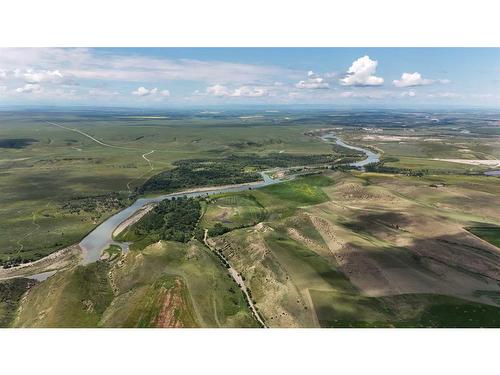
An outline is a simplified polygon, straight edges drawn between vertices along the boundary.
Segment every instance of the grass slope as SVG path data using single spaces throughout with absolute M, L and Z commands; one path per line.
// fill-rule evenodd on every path
M 34 280 L 21 278 L 2 281 L 0 281 L 0 327 L 9 327 L 15 317 L 18 306 L 24 293 L 36 283 Z
M 321 327 L 380 327 L 449 328 L 500 327 L 500 307 L 477 303 L 450 296 L 422 294 L 409 294 L 381 297 L 367 297 L 338 293 L 327 292 L 320 290 L 312 290 L 311 294 Z
M 113 299 L 113 295 L 107 275 L 109 264 L 99 261 L 85 266 L 79 266 L 73 269 L 56 273 L 54 276 L 39 284 L 30 290 L 14 323 L 17 327 L 96 327 L 103 313 Z

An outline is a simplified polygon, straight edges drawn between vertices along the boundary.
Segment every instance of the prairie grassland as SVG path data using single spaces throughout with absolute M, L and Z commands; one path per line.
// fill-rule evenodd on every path
M 17 148 L 0 148 L 0 244 L 0 260 L 7 262 L 17 259 L 21 261 L 37 259 L 54 251 L 77 242 L 99 223 L 128 203 L 127 198 L 133 190 L 154 174 L 172 167 L 172 161 L 189 158 L 211 158 L 234 154 L 264 154 L 283 151 L 294 154 L 329 153 L 331 148 L 303 134 L 309 127 L 300 125 L 274 126 L 264 120 L 214 119 L 184 118 L 139 118 L 115 115 L 88 115 L 48 113 L 0 113 L 0 139 L 33 139 L 33 143 Z M 96 206 L 75 212 L 65 209 L 65 205 L 81 198 L 104 197 L 113 193 L 118 194 L 120 204 L 112 205 L 98 202 Z M 46 121 L 57 123 L 69 128 L 77 129 L 115 147 L 107 147 L 97 143 L 82 134 L 50 125 Z M 267 131 L 261 131 L 264 122 Z
M 499 203 L 498 187 L 491 178 L 476 176 L 436 176 L 416 177 L 354 172 L 330 172 L 323 176 L 305 177 L 274 187 L 214 197 L 206 202 L 205 218 L 200 221 L 202 228 L 216 222 L 220 204 L 237 212 L 263 207 L 266 212 L 264 220 L 213 238 L 213 242 L 245 280 L 255 306 L 270 327 L 469 327 L 498 326 L 500 313 L 500 249 L 469 233 L 465 228 L 486 226 L 500 223 L 500 216 L 495 208 Z M 186 244 L 162 241 L 109 261 L 62 271 L 31 288 L 22 300 L 14 301 L 9 320 L 16 326 L 165 326 L 238 327 L 257 326 L 238 287 L 229 276 L 218 258 L 199 242 L 194 240 Z M 464 195 L 481 205 L 463 205 Z M 242 218 L 235 214 L 227 218 Z
M 314 202 L 303 198 L 308 195 L 296 194 L 302 204 L 298 205 L 290 198 L 290 186 L 278 192 L 278 186 L 250 193 L 272 214 L 273 210 L 265 202 L 281 202 L 282 206 L 277 209 L 281 214 L 269 215 L 265 221 L 253 227 L 235 230 L 213 239 L 216 245 L 247 281 L 259 311 L 270 326 L 326 326 L 330 327 L 361 326 L 498 326 L 500 317 L 500 250 L 470 234 L 465 227 L 500 223 L 500 215 L 495 208 L 500 204 L 498 186 L 493 179 L 482 176 L 435 176 L 417 177 L 363 173 L 336 173 L 323 178 L 319 187 L 305 178 L 296 185 L 312 183 L 310 188 L 318 188 L 329 198 Z M 455 314 L 446 314 L 447 308 Z
M 231 229 L 243 226 L 254 225 L 266 219 L 267 215 L 266 211 L 251 194 L 247 195 L 224 195 L 210 199 L 210 204 L 207 205 L 200 224 L 204 228 L 209 228 L 218 222 Z

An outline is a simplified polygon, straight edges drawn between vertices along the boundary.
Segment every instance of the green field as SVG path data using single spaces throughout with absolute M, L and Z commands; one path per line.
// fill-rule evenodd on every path
M 467 229 L 475 235 L 481 238 L 495 246 L 500 248 L 500 228 L 498 227 L 472 227 Z
M 373 327 L 427 328 L 453 328 L 500 327 L 500 307 L 486 305 L 448 296 L 420 294 L 400 295 L 387 297 L 371 298 L 314 290 L 311 293 L 321 327 L 353 328 L 358 327 L 366 328 Z
M 216 223 L 221 223 L 226 227 L 232 229 L 250 225 L 254 225 L 263 220 L 267 217 L 267 213 L 265 209 L 252 194 L 242 194 L 240 195 L 230 194 L 219 197 L 211 198 L 208 203 L 202 218 L 200 225 L 205 228 L 210 228 Z

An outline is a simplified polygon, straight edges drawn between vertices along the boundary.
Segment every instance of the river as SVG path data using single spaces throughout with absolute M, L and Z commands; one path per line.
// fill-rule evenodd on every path
M 489 176 L 493 176 L 500 177 L 500 170 L 492 170 L 494 171 L 490 171 L 484 172 L 484 175 Z
M 181 197 L 197 197 L 223 193 L 243 191 L 251 189 L 264 187 L 284 181 L 281 179 L 273 179 L 266 172 L 261 172 L 262 180 L 258 182 L 245 184 L 222 187 L 206 188 L 201 190 L 173 193 L 150 198 L 139 198 L 130 206 L 112 216 L 98 226 L 82 240 L 79 244 L 83 252 L 83 264 L 88 264 L 98 260 L 101 256 L 102 252 L 111 244 L 115 244 L 121 247 L 126 253 L 129 244 L 113 241 L 112 234 L 116 227 L 131 216 L 140 209 L 147 204 L 159 202 L 163 200 Z
M 246 184 L 200 189 L 184 192 L 173 193 L 150 198 L 139 198 L 130 206 L 112 216 L 98 226 L 79 243 L 80 247 L 83 251 L 82 258 L 82 264 L 88 264 L 94 262 L 100 259 L 102 252 L 111 244 L 115 244 L 121 247 L 125 253 L 128 249 L 128 244 L 114 241 L 112 237 L 113 232 L 117 226 L 130 217 L 145 205 L 151 203 L 159 202 L 166 199 L 170 199 L 180 197 L 196 197 L 231 192 L 235 192 L 264 187 L 285 181 L 285 179 L 273 179 L 265 172 L 261 172 L 262 181 Z M 379 161 L 379 155 L 369 150 L 354 146 L 349 145 L 345 143 L 332 132 L 321 137 L 324 142 L 330 142 L 333 138 L 338 145 L 365 153 L 367 158 L 361 161 L 350 163 L 351 166 L 362 168 L 367 164 Z M 291 180 L 294 176 L 289 177 Z
M 347 165 L 359 168 L 364 168 L 367 164 L 375 163 L 380 161 L 380 155 L 373 152 L 367 149 L 355 146 L 352 146 L 345 143 L 333 133 L 329 133 L 320 137 L 324 141 L 329 143 L 333 139 L 337 145 L 358 151 L 362 152 L 366 155 L 366 159 L 359 161 L 350 163 Z

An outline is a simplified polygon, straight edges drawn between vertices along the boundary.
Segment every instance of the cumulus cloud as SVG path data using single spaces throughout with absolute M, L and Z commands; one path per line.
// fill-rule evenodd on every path
M 223 85 L 218 84 L 207 87 L 206 94 L 218 97 L 261 97 L 269 95 L 269 91 L 265 88 L 261 87 L 242 86 L 233 90 Z
M 410 87 L 428 85 L 435 83 L 439 83 L 446 84 L 451 82 L 446 79 L 440 79 L 436 80 L 423 78 L 421 74 L 417 72 L 411 73 L 406 73 L 406 72 L 402 74 L 401 79 L 397 80 L 393 80 L 393 85 L 397 87 Z
M 142 86 L 136 90 L 132 92 L 133 95 L 142 96 L 140 97 L 151 96 L 162 97 L 166 97 L 170 96 L 170 94 L 169 90 L 161 90 L 157 88 L 148 89 Z
M 433 83 L 433 80 L 427 79 L 422 78 L 421 74 L 417 72 L 411 73 L 406 73 L 406 72 L 401 75 L 401 79 L 397 80 L 393 80 L 393 85 L 397 87 L 409 87 L 427 85 Z
M 344 86 L 378 86 L 383 84 L 384 80 L 383 78 L 375 76 L 376 70 L 379 61 L 371 60 L 369 56 L 366 55 L 354 61 L 348 70 L 345 77 L 340 79 L 340 84 Z
M 27 83 L 29 84 L 26 84 L 22 87 L 16 88 L 15 92 L 16 91 L 18 93 L 34 93 L 41 92 L 42 90 L 41 86 L 38 84 L 33 84 Z
M 5 79 L 7 76 L 7 74 L 4 70 L 0 69 L 0 80 Z
M 45 82 L 53 82 L 61 80 L 63 77 L 59 70 L 49 71 L 51 70 L 44 70 L 36 71 L 32 69 L 28 69 L 25 73 L 21 73 L 18 69 L 16 72 L 16 76 L 22 75 L 26 83 L 35 84 Z
M 231 91 L 225 86 L 219 84 L 215 84 L 215 85 L 207 87 L 206 92 L 207 94 L 219 97 L 225 96 L 229 96 L 231 95 Z
M 270 93 L 265 88 L 257 87 L 242 86 L 234 90 L 231 96 L 238 97 L 261 97 L 266 96 Z
M 329 87 L 329 83 L 327 82 L 321 77 L 312 71 L 309 71 L 307 80 L 301 80 L 294 86 L 300 89 L 328 89 Z

